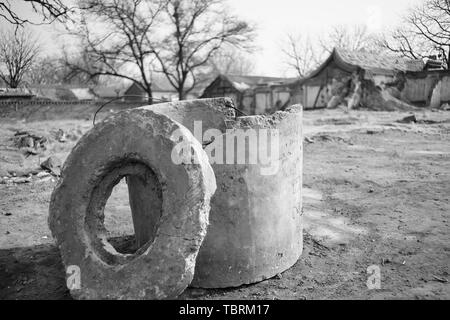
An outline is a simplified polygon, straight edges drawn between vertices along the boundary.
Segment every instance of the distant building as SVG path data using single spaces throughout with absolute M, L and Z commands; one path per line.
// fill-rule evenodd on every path
M 443 61 L 438 59 L 434 56 L 435 57 L 430 57 L 425 59 L 425 65 L 424 70 L 434 71 L 435 70 L 444 70 L 444 63 Z
M 18 100 L 16 99 L 27 100 L 31 99 L 35 96 L 30 90 L 23 88 L 17 88 L 15 89 L 0 87 L 0 100 L 6 100 L 13 99 Z
M 165 102 L 174 101 L 178 100 L 178 93 L 164 75 L 159 77 L 155 77 L 152 82 L 152 96 L 155 103 L 161 102 Z M 194 98 L 190 96 L 185 98 L 188 100 Z
M 95 98 L 95 100 L 106 101 L 114 100 L 115 99 L 120 100 L 124 94 L 125 90 L 124 90 L 123 86 L 97 86 L 92 88 L 92 91 Z
M 166 102 L 175 100 L 178 98 L 178 94 L 174 88 L 172 87 L 167 88 L 163 88 L 159 87 L 157 83 L 152 83 L 152 97 L 155 103 L 160 102 Z M 124 101 L 131 102 L 148 102 L 148 93 L 140 86 L 135 83 L 132 83 L 129 88 L 125 91 L 124 96 Z
M 123 95 L 123 101 L 130 102 L 144 102 L 148 101 L 148 95 L 146 91 L 141 87 L 135 83 L 133 82 L 125 91 Z
M 301 102 L 305 108 L 314 108 L 327 107 L 329 100 L 340 90 L 345 90 L 347 86 L 351 86 L 352 82 L 352 77 L 356 76 L 366 80 L 371 80 L 375 86 L 378 86 L 395 81 L 398 73 L 415 72 L 424 70 L 424 61 L 397 57 L 383 54 L 378 54 L 361 51 L 349 51 L 341 49 L 334 49 L 325 62 L 305 78 L 294 81 L 291 85 L 292 94 L 297 102 Z
M 176 101 L 178 100 L 178 93 L 168 80 L 162 77 L 160 77 L 153 80 L 152 85 L 152 96 L 154 103 Z M 137 84 L 133 82 L 125 91 L 123 95 L 123 100 L 129 102 L 142 102 L 144 103 L 148 101 L 148 94 L 142 87 Z M 186 100 L 196 99 L 199 96 L 198 91 L 194 89 L 186 95 Z
M 208 85 L 201 96 L 203 98 L 228 97 L 233 100 L 238 109 L 249 115 L 269 113 L 275 110 L 280 110 L 289 102 L 290 96 L 290 89 L 289 85 L 292 79 L 281 78 L 277 77 L 251 76 L 220 75 Z
M 95 95 L 91 89 L 87 87 L 82 87 L 78 85 L 31 85 L 27 87 L 34 94 L 36 99 L 42 100 L 61 101 L 90 101 L 95 99 Z
M 77 101 L 81 100 L 86 101 L 94 100 L 95 96 L 90 88 L 72 86 L 70 85 L 32 85 L 22 88 L 13 89 L 0 87 L 0 99 L 31 99 L 38 100 L 61 101 Z
M 71 88 L 70 90 L 77 99 L 78 100 L 87 101 L 91 101 L 95 100 L 95 95 L 92 89 L 91 88 L 87 88 L 82 87 L 78 88 Z
M 279 82 L 270 82 L 265 85 L 260 85 L 254 88 L 254 97 L 255 101 L 254 104 L 255 108 L 256 109 L 252 110 L 248 108 L 244 110 L 249 114 L 259 114 L 272 113 L 279 110 L 284 110 L 290 103 L 291 99 L 291 95 L 290 84 L 292 80 L 288 79 L 284 79 Z
M 450 104 L 450 70 L 436 69 L 429 69 L 424 71 L 412 72 L 407 72 L 405 75 L 405 86 L 402 92 L 403 99 L 417 106 L 423 107 L 428 106 L 435 108 L 438 108 L 447 103 Z

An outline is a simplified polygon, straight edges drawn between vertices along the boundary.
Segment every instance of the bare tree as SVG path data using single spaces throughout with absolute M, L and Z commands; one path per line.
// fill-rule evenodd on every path
M 180 100 L 184 99 L 185 95 L 195 88 L 198 80 L 197 76 L 215 53 L 226 45 L 239 48 L 250 49 L 249 44 L 253 38 L 253 28 L 236 16 L 228 13 L 223 0 L 169 0 L 164 9 L 163 22 L 159 31 L 162 36 L 159 41 L 153 45 L 155 56 L 158 62 L 157 72 L 163 73 L 178 93 Z
M 147 0 L 81 0 L 80 4 L 85 10 L 79 24 L 79 28 L 70 32 L 81 39 L 81 45 L 84 49 L 84 61 L 79 59 L 67 59 L 66 63 L 74 72 L 87 74 L 91 78 L 102 76 L 110 76 L 130 80 L 143 89 L 147 94 L 149 104 L 153 103 L 151 81 L 152 62 L 154 58 L 152 38 L 154 31 L 154 26 L 165 5 L 165 1 Z M 85 63 L 87 59 L 90 63 Z
M 39 46 L 37 40 L 29 33 L 26 30 L 22 29 L 15 32 L 11 31 L 2 32 L 0 35 L 0 78 L 11 88 L 17 88 L 20 84 L 26 72 L 29 70 L 37 56 L 39 51 Z
M 415 59 L 420 59 L 425 57 L 429 51 L 427 48 L 427 44 L 415 34 L 409 30 L 405 28 L 398 28 L 389 35 L 384 38 L 381 43 L 385 48 L 392 52 L 408 58 Z
M 320 45 L 325 53 L 331 53 L 334 48 L 339 48 L 354 51 L 379 52 L 380 48 L 379 41 L 376 35 L 369 32 L 368 28 L 364 25 L 344 26 L 346 25 L 338 25 L 333 27 L 329 33 L 325 37 L 321 37 L 319 40 Z
M 16 3 L 20 0 L 0 0 L 0 17 L 4 19 L 8 22 L 14 25 L 21 26 L 27 23 L 35 24 L 38 23 L 50 23 L 56 20 L 64 20 L 68 15 L 71 9 L 66 3 L 68 1 L 60 0 L 25 0 L 21 1 L 28 4 L 34 12 L 38 14 L 41 18 L 40 22 L 31 21 L 24 17 L 18 12 L 20 11 L 11 4 Z
M 69 54 L 66 50 L 63 50 L 62 55 L 56 54 L 50 56 L 38 57 L 31 66 L 24 76 L 24 82 L 31 85 L 54 85 L 69 84 L 84 85 L 91 84 L 95 85 L 99 83 L 101 77 L 95 77 L 91 78 L 88 74 L 82 72 L 77 68 L 73 68 L 66 62 L 69 61 L 90 70 L 94 68 L 89 58 L 84 51 Z
M 60 84 L 62 83 L 61 72 L 62 66 L 59 59 L 57 57 L 53 57 L 47 56 L 48 57 L 37 58 L 26 73 L 24 77 L 23 81 L 30 85 L 39 85 Z
M 193 89 L 197 83 L 197 75 L 216 52 L 226 44 L 243 48 L 253 32 L 248 24 L 227 13 L 223 5 L 223 0 L 104 0 L 82 0 L 78 3 L 85 9 L 78 30 L 72 30 L 73 34 L 81 35 L 82 42 L 91 60 L 95 61 L 95 68 L 90 70 L 76 63 L 71 63 L 71 67 L 88 74 L 92 77 L 104 75 L 127 79 L 135 83 L 147 92 L 149 103 L 152 103 L 152 91 L 151 87 L 152 71 L 164 74 L 178 93 L 180 99 L 184 99 L 185 95 Z
M 303 78 L 318 64 L 316 51 L 315 51 L 314 47 L 309 38 L 299 35 L 288 34 L 282 51 L 285 57 L 285 62 L 288 67 L 295 71 L 299 78 Z
M 252 73 L 255 69 L 255 65 L 253 61 L 247 57 L 245 53 L 239 50 L 232 48 L 226 48 L 226 49 L 217 51 L 211 58 L 209 63 L 207 63 L 211 66 L 211 70 L 207 72 L 216 75 L 222 74 L 227 75 L 248 75 Z
M 59 77 L 62 83 L 71 84 L 91 84 L 95 85 L 99 84 L 101 76 L 110 76 L 102 73 L 105 68 L 102 62 L 98 62 L 98 57 L 90 51 L 88 47 L 82 45 L 81 48 L 77 50 L 69 50 L 66 48 L 62 48 L 62 57 L 58 60 L 60 69 Z M 121 78 L 120 76 L 115 78 Z
M 405 19 L 404 26 L 394 32 L 389 39 L 384 42 L 384 46 L 391 51 L 413 58 L 419 58 L 428 56 L 431 51 L 438 52 L 448 70 L 450 67 L 450 0 L 426 0 L 424 3 L 411 8 Z

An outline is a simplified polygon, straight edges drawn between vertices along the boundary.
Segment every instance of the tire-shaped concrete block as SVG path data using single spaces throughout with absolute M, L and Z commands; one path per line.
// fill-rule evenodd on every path
M 81 139 L 72 151 L 63 168 L 61 178 L 51 197 L 49 225 L 59 247 L 66 270 L 75 266 L 80 272 L 79 286 L 71 287 L 71 296 L 82 299 L 158 299 L 173 298 L 180 294 L 192 281 L 196 258 L 207 230 L 210 201 L 216 187 L 214 174 L 205 153 L 199 143 L 186 128 L 166 116 L 147 110 L 135 109 L 121 112 L 108 118 L 97 125 Z M 148 241 L 133 254 L 121 254 L 108 242 L 104 225 L 104 207 L 112 189 L 124 176 L 144 185 L 152 184 L 152 191 L 148 198 L 153 200 L 145 215 L 140 217 L 145 223 Z M 172 160 L 172 152 L 180 137 L 174 138 L 173 132 L 181 132 L 182 139 L 190 144 L 198 160 L 193 164 L 183 163 L 177 166 Z

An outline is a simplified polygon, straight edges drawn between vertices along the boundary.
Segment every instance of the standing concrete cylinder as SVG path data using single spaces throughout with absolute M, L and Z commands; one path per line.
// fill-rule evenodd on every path
M 258 282 L 276 275 L 293 266 L 301 255 L 303 246 L 301 189 L 302 183 L 302 107 L 295 107 L 267 116 L 256 116 L 236 117 L 232 101 L 224 98 L 218 98 L 153 105 L 140 108 L 164 114 L 188 128 L 203 145 L 206 151 L 211 145 L 211 139 L 208 135 L 209 129 L 217 129 L 222 135 L 215 138 L 214 143 L 217 147 L 221 141 L 225 149 L 223 160 L 231 153 L 231 148 L 235 148 L 234 163 L 227 162 L 212 164 L 217 183 L 217 189 L 211 201 L 210 222 L 206 237 L 198 254 L 192 287 L 217 288 L 233 287 Z M 237 161 L 239 156 L 239 146 L 227 145 L 227 138 L 234 137 L 239 140 L 247 137 L 246 148 L 251 147 L 250 137 L 252 132 L 251 128 L 258 133 L 268 129 L 279 135 L 279 144 L 274 151 L 270 144 L 260 146 L 261 136 L 257 136 L 258 151 L 268 151 L 278 155 L 270 165 L 262 163 L 259 158 L 257 163 L 249 161 L 244 163 Z M 139 185 L 129 180 L 130 196 L 133 218 L 138 220 L 146 214 L 144 208 L 151 205 L 142 203 L 142 194 L 151 193 L 150 189 L 139 191 Z M 146 235 L 135 230 L 137 239 L 142 242 L 147 241 Z M 243 151 L 245 160 L 251 160 L 248 151 Z

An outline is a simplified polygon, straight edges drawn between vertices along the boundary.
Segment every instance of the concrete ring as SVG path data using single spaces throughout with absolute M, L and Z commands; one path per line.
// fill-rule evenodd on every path
M 81 299 L 160 299 L 177 297 L 190 283 L 194 273 L 196 257 L 206 234 L 211 197 L 215 191 L 216 185 L 214 173 L 200 144 L 186 128 L 168 117 L 148 110 L 135 109 L 121 112 L 108 118 L 97 125 L 78 142 L 64 165 L 61 178 L 52 195 L 50 206 L 49 225 L 59 247 L 66 270 L 75 266 L 79 271 L 79 286 L 70 286 L 72 296 Z M 147 217 L 140 217 L 141 227 L 147 228 L 154 234 L 133 254 L 121 254 L 108 242 L 104 225 L 104 208 L 113 188 L 123 177 L 136 179 L 152 186 L 143 195 L 156 200 L 147 211 L 151 211 Z M 176 131 L 181 133 L 182 140 L 189 143 L 199 161 L 176 165 L 172 160 L 172 151 L 179 141 L 172 135 Z

